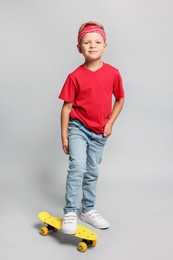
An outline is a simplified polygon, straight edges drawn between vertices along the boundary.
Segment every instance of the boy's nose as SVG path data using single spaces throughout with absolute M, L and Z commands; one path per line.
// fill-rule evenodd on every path
M 92 48 L 94 48 L 95 47 L 95 43 L 91 43 L 90 46 Z

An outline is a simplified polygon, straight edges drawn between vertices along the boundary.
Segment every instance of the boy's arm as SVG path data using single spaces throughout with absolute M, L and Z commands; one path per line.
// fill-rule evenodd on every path
M 74 103 L 64 102 L 63 107 L 62 105 L 61 116 L 61 133 L 62 145 L 63 149 L 66 154 L 69 154 L 68 136 L 68 131 L 69 117 L 73 104 Z
M 110 136 L 112 132 L 112 128 L 114 123 L 122 109 L 124 104 L 124 98 L 119 98 L 121 99 L 116 99 L 113 107 L 112 113 L 109 120 L 105 126 L 104 131 L 104 137 L 106 137 Z

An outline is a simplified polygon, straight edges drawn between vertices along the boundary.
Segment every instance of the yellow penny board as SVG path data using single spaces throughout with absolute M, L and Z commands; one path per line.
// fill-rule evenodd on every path
M 94 247 L 98 238 L 97 234 L 92 231 L 89 229 L 83 226 L 78 224 L 77 226 L 78 228 L 77 232 L 72 236 L 74 236 L 82 239 L 82 241 L 78 246 L 78 250 L 82 252 L 85 252 L 88 246 Z M 39 219 L 45 224 L 47 224 L 47 226 L 42 227 L 40 230 L 40 234 L 44 236 L 48 234 L 49 230 L 61 230 L 62 219 L 54 216 L 52 216 L 47 212 L 40 212 L 38 215 Z

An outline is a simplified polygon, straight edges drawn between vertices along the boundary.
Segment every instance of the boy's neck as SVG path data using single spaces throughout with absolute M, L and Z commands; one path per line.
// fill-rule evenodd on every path
M 92 71 L 95 71 L 99 69 L 103 66 L 103 64 L 102 60 L 98 60 L 100 61 L 95 61 L 89 62 L 91 61 L 85 61 L 84 66 L 88 69 Z

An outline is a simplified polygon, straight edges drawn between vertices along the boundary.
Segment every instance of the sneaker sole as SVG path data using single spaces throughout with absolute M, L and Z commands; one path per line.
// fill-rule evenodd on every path
M 89 221 L 88 221 L 84 219 L 80 216 L 80 218 L 79 216 L 80 220 L 84 222 L 89 224 L 98 229 L 105 230 L 109 228 L 109 226 L 104 227 L 100 227 L 95 225 Z
M 77 230 L 73 231 L 75 232 L 70 231 L 66 230 L 68 231 L 61 229 L 62 233 L 70 235 L 73 235 L 77 233 Z

